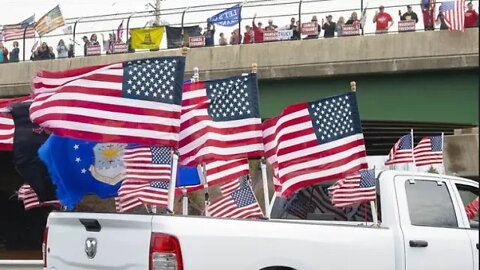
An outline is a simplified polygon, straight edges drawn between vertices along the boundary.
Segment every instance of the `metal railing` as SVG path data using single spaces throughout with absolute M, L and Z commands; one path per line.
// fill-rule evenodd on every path
M 274 8 L 269 8 L 255 19 L 279 19 L 287 17 L 296 17 L 301 26 L 303 18 L 310 15 L 341 14 L 348 19 L 349 13 L 357 12 L 359 20 L 364 11 L 367 15 L 367 26 L 374 24 L 371 20 L 373 14 L 368 14 L 369 11 L 375 10 L 379 7 L 374 7 L 368 6 L 367 0 L 359 0 L 359 5 L 355 7 L 340 4 L 342 0 L 252 0 L 243 2 L 231 2 L 219 4 L 198 5 L 189 7 L 179 7 L 164 9 L 160 10 L 160 16 L 172 19 L 172 22 L 167 25 L 184 28 L 188 25 L 205 25 L 207 18 L 225 9 L 237 4 L 241 4 L 240 13 L 240 19 L 238 25 L 239 32 L 242 33 L 241 29 L 242 23 L 253 19 L 252 15 L 244 15 L 254 12 L 259 9 L 267 7 L 277 7 L 279 6 L 288 7 L 289 12 L 276 13 Z M 94 33 L 102 33 L 115 31 L 115 28 L 107 28 L 91 30 L 86 30 L 77 32 L 77 26 L 83 24 L 104 22 L 118 22 L 126 20 L 126 40 L 128 40 L 129 31 L 131 28 L 130 21 L 141 19 L 145 22 L 156 16 L 156 11 L 141 11 L 130 13 L 120 13 L 68 18 L 65 19 L 67 25 L 73 25 L 73 31 L 69 36 L 62 33 L 54 34 L 48 34 L 43 37 L 50 39 L 54 37 L 68 37 L 73 44 L 81 45 L 76 42 L 76 36 Z M 403 8 L 409 5 L 417 9 L 417 14 L 421 21 L 422 14 L 418 11 L 420 7 L 419 1 L 412 0 L 411 3 L 407 3 L 400 5 L 385 5 L 385 10 L 391 14 L 393 18 L 397 17 L 392 13 L 392 9 Z M 335 3 L 339 6 L 335 9 L 323 10 L 317 5 L 326 3 L 331 4 Z M 23 42 L 23 61 L 25 61 L 26 44 L 26 40 L 25 36 L 27 28 L 25 28 Z M 360 35 L 368 35 L 375 34 L 375 31 L 365 31 L 366 27 L 362 27 Z M 186 20 L 191 16 L 196 14 L 203 19 Z M 441 4 L 443 2 L 437 2 L 436 11 Z M 134 27 L 142 27 L 138 21 Z M 388 31 L 395 34 L 398 31 Z M 423 31 L 423 29 L 417 29 L 417 31 Z

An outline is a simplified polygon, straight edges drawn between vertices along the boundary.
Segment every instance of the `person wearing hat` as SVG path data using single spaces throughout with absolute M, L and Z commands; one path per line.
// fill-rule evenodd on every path
M 415 13 L 410 5 L 407 5 L 407 13 L 406 11 L 403 15 L 402 14 L 400 18 L 402 21 L 411 20 L 415 20 L 415 23 L 418 23 L 418 17 L 416 13 Z M 400 10 L 399 13 L 400 15 Z
M 467 11 L 465 12 L 464 27 L 467 28 L 477 27 L 478 26 L 479 18 L 479 14 L 473 9 L 473 5 L 471 0 L 467 5 Z
M 379 12 L 377 11 L 373 19 L 373 22 L 376 23 L 376 33 L 386 33 L 390 29 L 394 22 L 393 21 L 392 17 L 386 12 L 384 12 L 384 6 L 382 5 L 380 6 L 379 7 Z
M 273 20 L 271 19 L 269 19 L 268 22 L 268 24 L 265 28 L 266 31 L 274 31 L 279 27 L 273 24 Z
M 326 16 L 327 21 L 321 24 L 323 24 L 322 28 L 324 31 L 324 38 L 330 38 L 334 37 L 336 27 L 336 23 L 332 21 L 332 15 L 327 15 L 329 16 Z

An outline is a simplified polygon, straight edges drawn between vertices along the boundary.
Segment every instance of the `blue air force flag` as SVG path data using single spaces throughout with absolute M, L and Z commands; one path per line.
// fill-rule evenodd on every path
M 39 156 L 48 168 L 49 173 L 53 181 L 57 188 L 56 193 L 58 198 L 63 204 L 69 208 L 73 208 L 81 200 L 84 195 L 90 194 L 94 194 L 102 198 L 117 196 L 117 192 L 124 177 L 124 173 L 123 154 L 127 144 L 115 143 L 100 143 L 62 137 L 51 135 L 38 151 Z

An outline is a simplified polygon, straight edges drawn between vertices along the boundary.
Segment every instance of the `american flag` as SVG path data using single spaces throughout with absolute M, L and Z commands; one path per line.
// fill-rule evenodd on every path
M 477 196 L 476 198 L 465 206 L 465 210 L 469 221 L 473 220 L 478 213 L 479 207 L 479 197 Z
M 28 210 L 39 207 L 50 206 L 59 208 L 61 207 L 61 203 L 57 200 L 40 202 L 38 197 L 34 190 L 32 189 L 30 185 L 26 184 L 24 184 L 19 188 L 18 193 L 18 199 L 22 201 L 23 201 L 25 210 Z
M 165 181 L 156 181 L 128 180 L 124 180 L 121 186 L 118 191 L 118 209 L 123 212 L 128 211 L 139 206 L 144 205 L 163 206 L 167 206 L 168 202 L 168 189 L 169 183 Z
M 118 43 L 122 42 L 123 30 L 124 32 L 123 25 L 123 19 L 122 21 L 118 27 L 116 33 L 115 38 L 115 42 Z
M 259 218 L 263 217 L 262 211 L 258 203 L 251 187 L 247 185 L 247 187 L 235 191 L 229 194 L 224 195 L 217 200 L 212 203 L 208 208 L 209 213 L 212 217 L 235 218 Z
M 220 189 L 221 193 L 225 195 L 231 193 L 236 190 L 238 190 L 250 185 L 249 182 L 249 177 L 248 175 L 244 175 L 238 178 L 220 185 Z
M 23 26 L 20 24 L 16 24 L 12 25 L 4 25 L 2 30 L 2 34 L 4 38 L 5 41 L 7 41 L 23 39 L 25 28 L 26 27 L 28 28 L 27 29 L 25 33 L 25 37 L 26 39 L 35 37 L 35 29 L 31 26 Z
M 465 1 L 463 0 L 457 0 L 453 1 L 443 2 L 441 6 L 441 11 L 439 12 L 443 12 L 445 17 L 445 21 L 450 30 L 454 30 L 463 31 L 465 30 L 464 26 L 465 10 Z
M 409 163 L 413 162 L 413 138 L 412 131 L 411 133 L 403 136 L 398 140 L 390 151 L 387 160 L 386 159 L 385 165 L 389 165 L 405 163 Z
M 181 102 L 185 57 L 163 57 L 161 58 L 151 58 L 107 65 L 95 66 L 56 72 L 42 71 L 33 79 L 34 101 L 30 109 L 30 114 L 32 121 L 60 136 L 95 141 L 104 141 L 120 143 L 136 143 L 147 145 L 177 146 L 180 123 Z
M 361 170 L 354 174 L 348 176 L 344 179 L 340 180 L 329 188 L 332 197 L 331 198 L 332 203 L 337 207 L 343 207 L 355 204 L 372 201 L 376 200 L 376 185 L 375 172 L 373 168 L 369 170 Z
M 205 174 L 208 186 L 212 186 L 228 182 L 234 181 L 245 175 L 249 174 L 249 166 L 248 159 L 238 159 L 234 160 L 226 161 L 221 161 L 205 162 Z M 193 192 L 204 188 L 203 184 L 192 186 L 186 186 L 187 192 Z M 181 189 L 177 189 L 177 193 L 181 191 Z
M 183 93 L 179 148 L 180 156 L 180 163 L 184 165 L 200 164 L 204 162 L 216 160 L 225 160 L 263 156 L 263 149 L 261 125 L 259 110 L 257 81 L 256 74 L 251 74 L 247 76 L 233 77 L 225 79 L 185 84 Z
M 277 148 L 275 137 L 276 135 L 275 130 L 276 132 L 276 124 L 280 116 L 275 117 L 264 121 L 262 124 L 263 135 L 264 151 L 267 162 L 271 165 L 273 172 L 273 180 L 275 195 L 280 197 L 282 196 L 281 191 L 281 184 L 279 180 L 278 173 Z
M 312 202 L 310 197 L 304 194 L 303 192 L 298 192 L 290 201 L 286 206 L 286 212 L 297 217 L 301 219 L 306 219 L 308 214 L 314 212 L 315 208 L 315 207 Z
M 25 28 L 27 28 L 26 32 L 25 33 L 25 38 L 34 38 L 35 34 L 35 30 L 32 25 L 34 23 L 35 19 L 35 15 L 33 15 L 18 24 L 6 25 L 4 25 L 0 36 L 0 41 L 2 41 L 1 35 L 2 37 L 2 34 L 5 39 L 5 41 L 8 41 L 18 39 L 23 39 Z
M 39 20 L 35 25 L 35 29 L 38 33 L 40 37 L 41 37 L 50 32 L 66 24 L 65 23 L 65 22 L 61 11 L 59 5 L 55 7 L 39 19 Z
M 171 173 L 172 157 L 171 148 L 167 147 L 129 146 L 124 151 L 123 159 L 125 170 L 125 180 L 161 181 L 169 181 L 171 177 Z
M 281 195 L 288 197 L 298 189 L 317 183 L 340 178 L 348 174 L 367 167 L 365 147 L 355 93 L 349 93 L 312 102 L 294 105 L 287 107 L 276 121 L 273 131 L 273 149 L 275 149 L 278 169 L 278 178 L 281 185 Z M 274 169 L 275 177 L 275 165 L 272 164 Z M 272 156 L 271 152 L 267 157 Z
M 319 185 L 310 187 L 309 190 L 305 189 L 299 192 L 302 192 L 311 198 L 312 203 L 316 209 L 318 209 L 320 213 L 331 215 L 334 220 L 344 221 L 347 220 L 345 215 L 343 211 L 333 206 L 327 191 Z
M 414 149 L 414 157 L 416 166 L 421 166 L 435 164 L 443 164 L 443 141 L 442 136 L 428 136 L 430 137 L 425 137 L 421 139 L 421 140 Z
M 15 98 L 7 99 L 0 99 L 0 151 L 6 150 L 11 151 L 13 147 L 14 124 L 11 113 L 9 108 L 12 104 L 25 101 L 30 100 L 30 96 L 26 96 L 24 97 Z

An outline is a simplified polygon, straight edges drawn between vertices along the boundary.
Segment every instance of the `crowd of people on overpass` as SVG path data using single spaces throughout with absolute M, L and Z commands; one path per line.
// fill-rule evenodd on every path
M 328 15 L 319 22 L 316 16 L 312 16 L 310 22 L 317 26 L 317 31 L 313 34 L 303 35 L 300 23 L 295 17 L 290 18 L 290 23 L 283 27 L 276 26 L 271 18 L 265 27 L 260 21 L 256 20 L 256 13 L 250 25 L 245 25 L 245 30 L 242 36 L 239 28 L 232 31 L 229 40 L 225 37 L 225 33 L 220 33 L 218 43 L 215 42 L 215 36 L 216 30 L 214 24 L 208 23 L 202 34 L 205 41 L 205 46 L 220 46 L 244 44 L 261 43 L 265 42 L 265 33 L 282 30 L 291 30 L 290 40 L 326 38 L 340 37 L 347 35 L 343 32 L 346 26 L 352 26 L 359 31 L 363 29 L 363 27 L 367 21 L 365 15 L 361 16 L 353 11 L 346 21 L 344 16 L 339 16 L 336 23 L 332 15 Z M 71 57 L 75 57 L 74 44 L 66 45 L 63 39 L 60 39 L 56 47 L 49 46 L 46 42 L 42 42 L 37 48 L 38 42 L 32 47 L 30 60 L 41 60 Z M 425 31 L 432 31 L 438 25 L 440 30 L 449 30 L 448 26 L 445 20 L 445 15 L 441 4 L 435 17 L 435 11 L 431 7 L 430 0 L 421 0 L 421 6 L 424 28 Z M 394 20 L 391 14 L 385 11 L 385 7 L 381 4 L 371 21 L 376 25 L 376 33 L 379 34 L 388 32 L 394 24 Z M 15 62 L 19 61 L 20 50 L 17 41 L 13 42 L 13 47 L 10 52 L 0 40 L 0 63 Z M 465 28 L 479 27 L 479 16 L 473 7 L 473 3 L 470 1 L 465 12 L 464 24 Z M 399 21 L 413 21 L 418 24 L 419 19 L 418 15 L 413 11 L 412 6 L 406 5 L 407 11 L 403 13 L 399 10 Z M 92 45 L 99 45 L 96 34 L 92 34 L 90 39 L 86 36 L 83 37 L 84 45 L 84 55 L 87 56 L 87 46 Z M 107 54 L 111 53 L 112 41 L 114 38 L 111 33 L 109 39 L 105 40 L 102 35 L 104 49 Z M 135 50 L 129 50 L 130 53 Z

